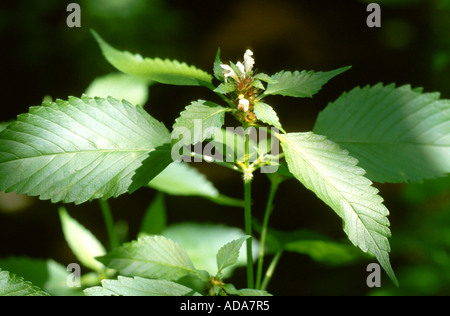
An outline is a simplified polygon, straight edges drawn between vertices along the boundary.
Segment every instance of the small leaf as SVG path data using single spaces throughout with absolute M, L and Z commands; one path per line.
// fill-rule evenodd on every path
M 104 265 L 93 258 L 106 254 L 106 250 L 103 246 L 93 234 L 69 215 L 67 211 L 64 207 L 59 207 L 59 214 L 65 239 L 72 251 L 80 262 L 85 266 L 95 271 L 100 272 L 104 271 Z
M 396 285 L 398 283 L 389 261 L 390 246 L 388 239 L 391 235 L 387 217 L 389 213 L 386 207 L 382 204 L 383 200 L 378 194 L 378 190 L 372 186 L 371 181 L 363 176 L 366 171 L 356 166 L 359 161 L 348 155 L 347 151 L 343 150 L 336 144 L 325 137 L 311 133 L 295 133 L 291 134 L 278 135 L 291 173 L 307 188 L 314 192 L 317 196 L 329 206 L 342 218 L 344 225 L 344 230 L 352 243 L 364 252 L 370 251 L 376 257 L 391 279 Z
M 90 84 L 86 91 L 86 94 L 91 97 L 101 97 L 103 98 L 112 97 L 119 100 L 126 100 L 133 104 L 144 106 L 147 102 L 149 94 L 149 86 L 152 82 L 146 79 L 121 73 L 112 73 L 97 78 Z
M 181 223 L 170 226 L 163 231 L 163 235 L 168 238 L 175 241 L 182 246 L 188 254 L 196 268 L 199 270 L 204 270 L 208 271 L 210 275 L 215 275 L 217 271 L 217 259 L 216 255 L 222 246 L 231 240 L 234 240 L 247 237 L 242 229 L 218 224 L 186 223 Z M 221 272 L 224 278 L 229 277 L 235 268 L 246 265 L 246 245 L 244 244 L 238 260 L 233 266 L 226 268 Z M 257 241 L 253 238 L 253 254 L 255 259 L 258 253 L 259 245 Z
M 227 294 L 235 296 L 273 296 L 267 292 L 268 291 L 253 289 L 239 289 L 241 290 L 236 289 L 234 285 L 229 283 L 223 286 L 223 289 Z
M 121 275 L 128 276 L 137 276 L 147 278 L 162 279 L 171 281 L 175 281 L 188 274 L 195 274 L 196 270 L 189 257 L 181 246 L 175 242 L 162 236 L 145 236 L 135 241 L 125 244 L 118 248 L 114 249 L 104 256 L 97 259 L 108 267 L 112 269 L 118 270 Z
M 250 236 L 246 236 L 239 239 L 235 240 L 225 245 L 218 251 L 217 256 L 217 260 L 218 274 L 222 272 L 223 269 L 233 266 L 238 261 L 240 250 L 243 244 Z
M 181 114 L 173 126 L 172 139 L 179 140 L 178 136 L 182 136 L 181 142 L 186 145 L 196 144 L 212 137 L 215 133 L 224 123 L 225 112 L 229 111 L 229 109 L 208 101 L 199 100 L 191 103 Z
M 137 277 L 131 278 L 120 276 L 119 275 L 117 280 L 110 280 L 106 279 L 101 281 L 102 285 L 101 287 L 95 287 L 84 290 L 84 293 L 88 296 L 189 296 L 198 296 L 200 295 L 188 287 L 166 280 L 154 280 Z
M 214 69 L 214 75 L 216 78 L 217 79 L 223 82 L 224 81 L 223 68 L 220 66 L 223 64 L 220 58 L 220 54 L 221 54 L 220 48 L 218 48 L 216 55 L 216 56 L 213 69 Z
M 155 198 L 148 208 L 142 221 L 140 232 L 146 234 L 151 235 L 155 235 L 159 234 L 163 231 L 166 226 L 167 222 L 166 209 L 164 199 L 164 194 L 159 193 Z
M 6 271 L 2 271 L 0 268 L 0 296 L 49 296 L 49 294 L 44 292 L 37 287 L 26 281 L 22 278 L 15 275 Z
M 106 59 L 118 70 L 127 74 L 141 77 L 165 84 L 179 85 L 212 87 L 212 76 L 202 70 L 196 68 L 185 63 L 181 63 L 175 60 L 163 60 L 159 58 L 144 58 L 140 55 L 135 55 L 125 51 L 123 52 L 115 49 L 101 38 L 93 29 L 91 32 L 96 39 Z
M 450 171 L 450 100 L 441 100 L 439 93 L 422 93 L 422 89 L 412 89 L 409 85 L 398 87 L 392 84 L 388 85 L 378 84 L 374 86 L 358 87 L 339 97 L 336 101 L 329 104 L 319 115 L 314 127 L 314 132 L 326 136 L 350 152 L 367 172 L 367 177 L 374 181 L 381 182 L 421 182 L 421 180 L 446 176 Z
M 254 105 L 254 112 L 258 120 L 278 128 L 279 129 L 283 131 L 284 131 L 279 121 L 277 114 L 270 105 L 267 104 L 262 102 L 256 102 Z
M 320 90 L 330 79 L 350 69 L 352 67 L 344 67 L 332 71 L 326 72 L 302 71 L 303 72 L 296 71 L 294 72 L 282 71 L 276 74 L 271 77 L 274 83 L 269 83 L 263 95 L 279 95 L 295 97 L 308 97 L 310 98 Z
M 232 92 L 236 90 L 236 85 L 229 82 L 225 83 L 223 83 L 219 85 L 215 90 L 214 88 L 214 92 L 222 94 L 227 94 Z

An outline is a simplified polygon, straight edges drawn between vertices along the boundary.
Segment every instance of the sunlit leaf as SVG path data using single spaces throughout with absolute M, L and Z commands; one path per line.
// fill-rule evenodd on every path
M 84 96 L 80 99 L 72 97 L 67 101 L 58 100 L 54 103 L 45 103 L 41 106 L 31 107 L 29 113 L 20 115 L 17 120 L 0 133 L 0 189 L 8 192 L 13 191 L 39 197 L 46 200 L 81 203 L 92 199 L 116 197 L 149 182 L 153 176 L 164 169 L 170 162 L 158 167 L 147 166 L 145 162 L 156 155 L 155 149 L 170 142 L 170 134 L 164 125 L 153 118 L 141 108 L 124 101 L 119 101 L 112 98 L 104 99 Z
M 212 76 L 204 71 L 175 60 L 162 59 L 158 58 L 143 58 L 140 54 L 135 54 L 125 51 L 120 51 L 116 49 L 103 40 L 93 29 L 92 33 L 96 39 L 106 59 L 117 69 L 127 74 L 141 77 L 165 84 L 179 85 L 212 87 Z
M 387 209 L 383 204 L 383 200 L 378 194 L 378 190 L 372 186 L 371 181 L 364 177 L 365 171 L 357 166 L 358 161 L 337 145 L 323 136 L 310 133 L 293 133 L 291 134 L 279 135 L 282 147 L 285 153 L 290 172 L 307 188 L 314 192 L 317 196 L 329 206 L 342 218 L 345 232 L 352 243 L 364 252 L 370 251 L 378 260 L 394 283 L 397 284 L 397 280 L 392 269 L 389 259 L 390 246 L 388 239 L 391 235 L 387 217 L 389 213 Z
M 156 280 L 137 277 L 132 278 L 120 276 L 119 275 L 117 280 L 107 280 L 109 279 L 102 280 L 102 287 L 97 287 L 89 288 L 83 291 L 88 296 L 189 296 L 196 296 L 200 295 L 188 287 L 166 280 Z

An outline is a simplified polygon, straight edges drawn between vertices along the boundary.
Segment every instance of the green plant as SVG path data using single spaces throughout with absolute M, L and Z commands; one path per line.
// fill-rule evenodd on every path
M 350 260 L 355 257 L 354 248 L 309 231 L 281 232 L 268 228 L 273 201 L 280 184 L 287 179 L 295 178 L 312 191 L 342 219 L 345 232 L 353 245 L 376 258 L 394 284 L 398 282 L 389 260 L 389 213 L 372 182 L 407 182 L 446 176 L 450 169 L 449 155 L 450 135 L 450 101 L 441 100 L 438 93 L 427 93 L 411 87 L 379 84 L 351 90 L 329 104 L 320 114 L 312 132 L 290 134 L 284 130 L 274 109 L 266 101 L 272 94 L 300 98 L 311 98 L 331 79 L 350 69 L 346 66 L 330 72 L 298 71 L 281 71 L 271 76 L 254 70 L 253 52 L 246 50 L 243 62 L 223 64 L 219 49 L 213 68 L 214 77 L 203 70 L 177 61 L 147 58 L 116 50 L 93 32 L 106 59 L 123 74 L 108 75 L 92 84 L 87 95 L 42 103 L 5 126 L 0 135 L 0 189 L 7 192 L 14 191 L 58 202 L 78 204 L 99 199 L 110 239 L 109 251 L 61 206 L 60 216 L 66 240 L 81 263 L 94 272 L 81 277 L 81 286 L 87 295 L 267 295 L 267 286 L 284 251 L 307 253 L 318 260 Z M 144 185 L 168 194 L 198 195 L 219 203 L 244 208 L 245 232 L 216 225 L 188 224 L 166 227 L 164 196 L 159 194 L 147 210 L 138 239 L 124 244 L 118 236 L 107 200 L 125 193 L 133 193 Z M 138 105 L 146 100 L 146 87 L 154 83 L 204 87 L 215 92 L 225 104 L 202 100 L 194 101 L 181 112 L 170 131 Z M 222 195 L 203 175 L 186 163 L 191 160 L 212 162 L 241 173 L 244 185 L 244 201 Z M 68 276 L 61 272 L 56 283 L 37 281 L 32 285 L 11 273 L 1 271 L 0 293 L 45 294 L 37 285 L 45 291 L 62 294 L 56 285 Z M 271 185 L 263 222 L 258 224 L 252 217 L 252 185 L 254 173 L 260 170 L 268 175 Z M 237 263 L 247 266 L 247 288 L 238 290 L 225 280 Z M 100 98 L 98 92 L 104 81 L 128 87 L 126 101 L 109 96 L 117 92 L 117 88 Z M 195 243 L 204 236 L 216 236 L 215 246 L 201 254 Z M 26 268 L 37 263 L 23 258 L 0 262 L 0 267 L 14 266 Z M 223 129 L 226 115 L 234 117 L 242 128 Z M 267 252 L 275 254 L 266 272 L 263 263 Z M 60 272 L 64 268 L 53 262 L 39 262 L 45 269 L 50 265 Z M 212 265 L 204 259 L 212 254 L 216 259 Z M 245 245 L 245 261 L 238 256 Z M 200 152 L 192 145 L 205 144 Z M 68 293 L 80 294 L 77 287 Z M 252 237 L 259 231 L 259 242 Z M 255 253 L 259 263 L 253 262 Z

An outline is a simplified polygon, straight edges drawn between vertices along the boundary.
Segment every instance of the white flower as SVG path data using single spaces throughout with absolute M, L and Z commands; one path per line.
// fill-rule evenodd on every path
M 255 62 L 253 58 L 250 56 L 253 56 L 253 52 L 251 50 L 247 49 L 244 56 L 244 61 L 245 71 L 248 72 L 252 70 Z
M 224 69 L 223 75 L 224 73 L 225 82 L 227 82 L 227 78 L 230 77 L 236 80 L 237 80 L 237 76 L 233 69 L 228 65 L 223 64 L 219 65 Z
M 236 66 L 237 66 L 240 71 L 243 78 L 245 78 L 246 72 L 245 66 L 240 62 L 237 62 Z
M 243 98 L 239 100 L 238 109 L 243 111 L 246 112 L 250 109 L 249 108 L 250 103 L 247 99 Z
M 223 71 L 225 82 L 227 82 L 227 78 L 230 77 L 234 79 L 236 81 L 238 81 L 239 77 L 244 78 L 245 78 L 247 73 L 251 72 L 253 68 L 255 62 L 252 56 L 253 56 L 253 52 L 249 49 L 245 52 L 244 57 L 244 63 L 240 62 L 236 62 L 236 67 L 239 69 L 240 75 L 236 74 L 236 73 L 229 65 L 223 64 L 219 65 L 225 70 Z

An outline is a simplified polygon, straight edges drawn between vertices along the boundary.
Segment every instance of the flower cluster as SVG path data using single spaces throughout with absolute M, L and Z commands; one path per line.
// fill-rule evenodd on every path
M 223 75 L 225 83 L 227 86 L 227 91 L 231 101 L 235 104 L 237 111 L 235 114 L 238 119 L 247 123 L 253 123 L 256 121 L 256 117 L 253 111 L 253 106 L 261 92 L 261 87 L 257 86 L 258 81 L 254 77 L 255 73 L 253 69 L 255 62 L 253 57 L 253 53 L 251 50 L 247 50 L 244 55 L 244 62 L 237 62 L 236 64 L 230 63 L 230 65 L 222 64 L 220 66 L 223 70 Z

